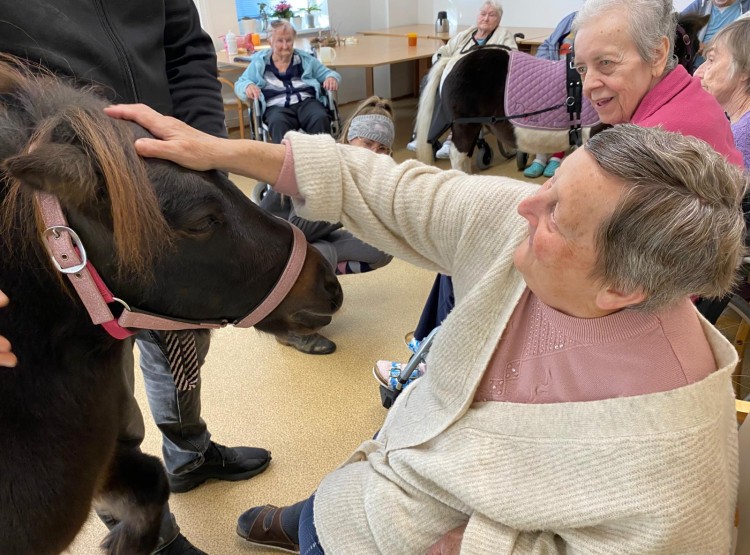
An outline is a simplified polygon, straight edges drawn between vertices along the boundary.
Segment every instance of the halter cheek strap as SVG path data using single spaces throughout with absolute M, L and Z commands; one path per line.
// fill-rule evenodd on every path
M 307 243 L 303 233 L 296 227 L 290 224 L 293 234 L 292 249 L 286 265 L 275 285 L 263 300 L 243 318 L 235 321 L 223 320 L 216 322 L 200 322 L 163 316 L 132 308 L 127 303 L 113 295 L 87 257 L 86 251 L 78 235 L 68 225 L 57 197 L 46 192 L 36 192 L 35 197 L 45 224 L 44 243 L 55 267 L 68 277 L 95 325 L 100 325 L 115 339 L 124 339 L 136 333 L 128 328 L 161 330 L 216 329 L 231 324 L 240 327 L 251 327 L 266 318 L 282 301 L 288 294 L 299 276 L 306 258 Z M 121 303 L 123 310 L 119 318 L 114 317 L 109 305 L 114 302 Z

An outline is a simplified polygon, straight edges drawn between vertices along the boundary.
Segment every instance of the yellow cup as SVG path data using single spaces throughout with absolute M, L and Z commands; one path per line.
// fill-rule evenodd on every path
M 254 46 L 258 46 L 262 43 L 261 42 L 260 34 L 256 33 L 252 33 L 251 37 L 252 43 Z
M 408 46 L 413 47 L 417 46 L 417 33 L 407 33 Z

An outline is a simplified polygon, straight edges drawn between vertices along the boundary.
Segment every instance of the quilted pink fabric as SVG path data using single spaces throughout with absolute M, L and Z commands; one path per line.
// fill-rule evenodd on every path
M 551 61 L 535 57 L 522 52 L 511 51 L 505 95 L 505 109 L 507 115 L 523 114 L 551 107 L 563 103 L 567 97 L 565 60 Z M 511 120 L 513 125 L 526 128 L 550 130 L 569 129 L 571 122 L 565 106 L 540 114 Z M 599 122 L 598 115 L 588 100 L 583 97 L 581 126 L 589 127 Z

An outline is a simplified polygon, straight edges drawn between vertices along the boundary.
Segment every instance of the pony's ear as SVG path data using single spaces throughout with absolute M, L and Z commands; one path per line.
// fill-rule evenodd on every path
M 46 143 L 39 145 L 30 152 L 8 158 L 4 165 L 8 175 L 26 186 L 53 194 L 59 198 L 62 203 L 80 206 L 91 199 L 96 192 L 98 180 L 97 171 L 91 161 L 80 148 L 70 144 Z

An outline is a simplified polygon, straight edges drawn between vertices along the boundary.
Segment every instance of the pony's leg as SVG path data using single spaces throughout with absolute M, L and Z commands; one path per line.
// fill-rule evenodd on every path
M 506 152 L 510 152 L 515 151 L 517 147 L 513 128 L 512 124 L 508 123 L 506 120 L 489 126 L 493 134 L 500 143 Z
M 465 153 L 460 151 L 456 148 L 455 143 L 451 146 L 450 153 L 450 157 L 451 165 L 452 169 L 456 169 L 462 171 L 466 173 L 471 173 L 472 168 L 471 165 L 471 158 Z
M 109 469 L 108 475 L 105 482 L 100 489 L 94 504 L 98 510 L 110 516 L 110 522 L 115 523 L 101 545 L 108 555 L 148 555 L 157 547 L 163 509 L 169 497 L 169 488 L 165 471 L 159 459 L 142 453 L 139 449 L 118 447 Z
M 453 144 L 450 153 L 451 167 L 465 172 L 470 174 L 471 168 L 471 157 L 481 130 L 481 124 L 455 124 L 452 126 Z

